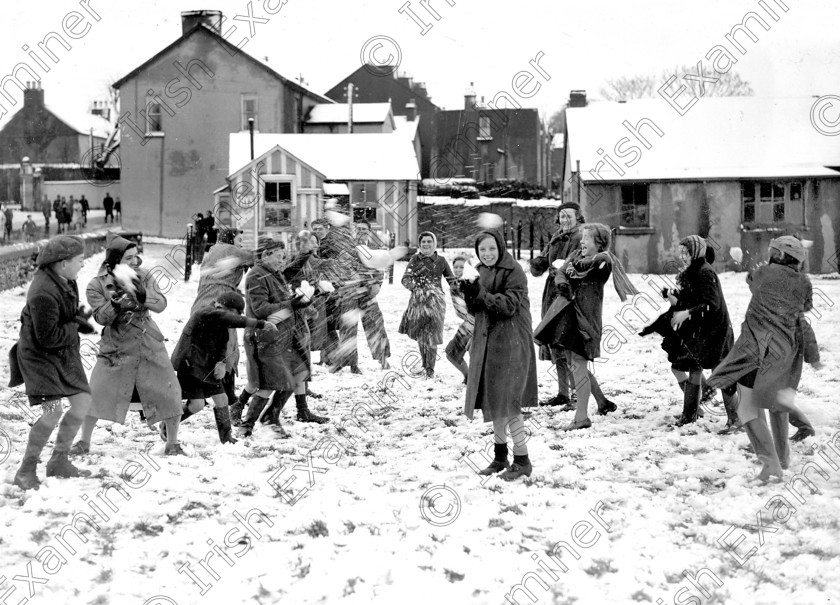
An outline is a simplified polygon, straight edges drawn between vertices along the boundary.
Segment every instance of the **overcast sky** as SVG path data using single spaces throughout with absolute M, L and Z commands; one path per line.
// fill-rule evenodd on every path
M 302 73 L 312 89 L 322 93 L 360 65 L 360 52 L 366 41 L 375 36 L 388 36 L 400 46 L 401 70 L 422 81 L 437 104 L 449 109 L 461 108 L 465 89 L 472 80 L 479 96 L 490 98 L 502 90 L 511 90 L 511 78 L 541 51 L 545 56 L 540 63 L 550 79 L 540 76 L 541 90 L 521 104 L 551 113 L 562 105 L 570 89 L 585 89 L 595 97 L 607 79 L 641 73 L 657 73 L 670 66 L 698 63 L 716 44 L 728 45 L 724 36 L 752 10 L 769 20 L 770 31 L 757 30 L 759 42 L 741 39 L 746 51 L 733 69 L 751 84 L 757 96 L 800 96 L 840 94 L 840 4 L 835 0 L 784 0 L 789 12 L 782 11 L 782 0 L 761 0 L 780 16 L 773 22 L 756 0 L 703 1 L 647 0 L 638 1 L 476 0 L 431 0 L 431 7 L 441 16 L 438 22 L 415 0 L 410 7 L 432 26 L 425 36 L 408 15 L 397 12 L 406 0 L 289 0 L 268 23 L 255 23 L 253 36 L 242 49 L 261 58 L 267 56 L 275 70 L 292 79 Z M 194 0 L 145 0 L 141 1 L 89 0 L 90 7 L 101 17 L 81 39 L 71 41 L 72 50 L 57 49 L 60 60 L 42 80 L 48 105 L 85 112 L 90 100 L 114 81 L 176 39 L 181 34 L 180 15 L 181 10 L 219 9 L 228 17 L 247 14 L 247 0 L 217 0 L 209 4 Z M 22 60 L 34 65 L 21 45 L 35 47 L 50 31 L 58 31 L 67 12 L 80 9 L 78 1 L 32 0 L 5 4 L 0 41 L 0 77 L 5 76 Z M 0 120 L 1 126 L 22 103 L 22 95 L 12 83 L 5 88 L 19 104 Z M 240 39 L 249 30 L 246 22 L 228 21 L 240 27 L 230 40 Z M 262 0 L 252 0 L 253 16 L 266 17 Z M 388 56 L 383 46 L 377 57 Z

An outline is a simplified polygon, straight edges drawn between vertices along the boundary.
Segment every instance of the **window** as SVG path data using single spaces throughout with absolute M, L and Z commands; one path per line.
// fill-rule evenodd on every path
M 621 185 L 621 221 L 620 226 L 633 228 L 644 227 L 649 227 L 648 196 L 648 184 Z
M 146 110 L 147 133 L 163 132 L 162 123 L 162 108 L 160 103 L 151 101 L 147 103 Z
M 490 117 L 488 116 L 481 116 L 479 119 L 479 131 L 478 140 L 492 140 L 492 135 Z
M 249 119 L 254 118 L 254 129 L 258 131 L 258 99 L 256 94 L 243 94 L 241 98 L 241 105 L 242 123 L 241 130 L 249 130 Z
M 292 183 L 287 181 L 269 181 L 264 183 L 265 215 L 265 228 L 280 228 L 292 226 Z
M 351 201 L 353 209 L 353 215 L 354 221 L 360 221 L 364 220 L 374 224 L 378 222 L 378 209 L 379 203 L 377 195 L 377 182 L 355 182 L 350 184 Z
M 787 222 L 804 224 L 804 183 L 800 181 L 789 182 L 777 181 L 760 181 L 758 182 L 741 182 L 741 188 L 743 215 L 743 222 L 760 224 L 781 223 Z

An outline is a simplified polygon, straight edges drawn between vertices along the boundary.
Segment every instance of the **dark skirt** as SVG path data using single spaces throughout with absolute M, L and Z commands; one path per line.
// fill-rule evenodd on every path
M 408 306 L 403 316 L 398 330 L 400 334 L 404 334 L 422 345 L 431 346 L 436 346 L 443 343 L 443 329 L 445 310 L 445 301 L 443 289 L 433 287 L 427 289 L 417 288 L 412 292 Z

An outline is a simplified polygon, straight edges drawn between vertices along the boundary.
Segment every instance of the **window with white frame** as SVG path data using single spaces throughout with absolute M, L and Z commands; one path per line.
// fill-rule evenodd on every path
M 163 132 L 162 117 L 162 108 L 161 104 L 153 100 L 149 100 L 146 105 L 146 133 L 158 133 Z
M 265 176 L 262 184 L 265 203 L 265 218 L 264 227 L 269 228 L 290 228 L 292 224 L 292 213 L 294 205 L 294 189 L 292 179 L 273 179 Z
M 257 130 L 259 125 L 258 118 L 258 96 L 255 94 L 241 94 L 241 111 L 242 119 L 241 130 L 249 130 L 249 119 L 254 119 L 254 129 Z
M 741 185 L 743 222 L 759 224 L 782 223 L 804 224 L 804 181 L 743 181 Z
M 648 185 L 639 183 L 630 185 L 621 185 L 621 207 L 620 226 L 631 228 L 646 228 L 650 226 L 649 222 Z
M 479 131 L 478 140 L 491 140 L 492 138 L 491 122 L 489 116 L 481 116 L 479 119 Z
M 379 202 L 377 194 L 377 182 L 355 182 L 350 184 L 351 202 L 353 210 L 353 217 L 354 221 L 366 221 L 373 224 L 378 222 L 378 214 Z

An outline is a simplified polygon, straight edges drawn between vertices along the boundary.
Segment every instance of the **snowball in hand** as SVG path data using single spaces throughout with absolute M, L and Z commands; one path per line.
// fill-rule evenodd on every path
M 565 264 L 565 259 L 561 259 L 557 258 L 552 264 L 553 267 L 557 269 L 562 269 Z
M 120 289 L 132 296 L 135 296 L 136 292 L 136 287 L 134 281 L 138 276 L 135 270 L 128 265 L 124 264 L 119 264 L 114 267 L 112 273 Z
M 741 263 L 743 259 L 743 250 L 739 247 L 731 247 L 729 252 L 732 259 L 737 263 Z
M 464 264 L 461 280 L 473 282 L 479 277 L 478 271 L 474 267 L 468 263 Z
M 335 291 L 335 289 L 331 282 L 326 280 L 321 280 L 318 282 L 318 286 L 324 293 L 331 293 Z
M 300 296 L 305 299 L 311 299 L 314 293 L 315 289 L 314 287 L 310 285 L 308 281 L 305 280 L 301 282 L 300 287 L 296 289 L 296 293 Z
M 486 230 L 493 230 L 501 228 L 504 223 L 503 218 L 494 213 L 480 213 L 477 221 L 479 228 Z

